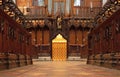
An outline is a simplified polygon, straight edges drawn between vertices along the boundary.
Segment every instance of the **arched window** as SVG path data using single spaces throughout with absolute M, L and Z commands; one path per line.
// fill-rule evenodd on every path
M 81 4 L 81 0 L 74 0 L 74 6 L 80 6 Z

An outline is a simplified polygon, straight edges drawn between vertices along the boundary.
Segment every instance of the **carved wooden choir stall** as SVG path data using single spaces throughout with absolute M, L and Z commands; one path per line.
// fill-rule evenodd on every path
M 89 54 L 87 63 L 90 64 L 92 64 L 106 67 L 120 69 L 120 9 L 118 10 L 109 18 L 102 23 L 92 30 L 92 31 L 89 35 L 88 39 L 89 43 Z
M 36 54 L 33 51 L 34 48 L 32 44 L 31 43 L 31 35 L 21 26 L 22 25 L 18 23 L 9 16 L 8 13 L 4 12 L 6 11 L 0 8 L 0 70 L 13 68 L 18 67 L 19 67 L 32 64 L 32 56 Z

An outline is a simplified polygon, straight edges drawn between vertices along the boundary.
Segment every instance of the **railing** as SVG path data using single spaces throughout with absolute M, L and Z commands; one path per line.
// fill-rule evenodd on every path
M 29 8 L 26 8 L 26 11 L 28 12 L 24 13 L 26 16 L 27 17 L 46 17 L 44 16 L 48 15 L 48 13 L 45 7 L 33 7 Z
M 75 8 L 75 10 L 71 12 L 71 16 L 73 16 L 81 18 L 94 18 L 98 13 L 100 11 L 101 7 L 92 7 L 94 8 L 86 7 L 78 7 L 80 8 Z
M 67 15 L 68 14 L 64 12 L 64 15 L 63 13 L 61 14 L 65 17 L 72 17 L 85 18 L 94 18 L 98 13 L 101 9 L 101 7 L 92 7 L 94 8 L 86 7 L 78 7 L 76 8 L 72 8 L 74 9 L 69 11 L 71 12 Z M 25 13 L 26 17 L 31 18 L 29 17 L 35 18 L 48 17 L 55 17 L 61 13 L 59 12 L 54 13 L 54 10 L 52 10 L 52 14 L 49 14 L 49 13 L 46 7 L 32 7 L 30 8 L 26 8 L 27 13 Z

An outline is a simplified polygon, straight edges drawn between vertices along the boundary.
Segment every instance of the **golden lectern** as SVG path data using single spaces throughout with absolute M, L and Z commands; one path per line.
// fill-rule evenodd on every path
M 63 38 L 62 35 L 58 34 L 56 38 L 52 40 L 52 60 L 55 61 L 65 61 L 67 57 L 67 43 L 66 39 Z

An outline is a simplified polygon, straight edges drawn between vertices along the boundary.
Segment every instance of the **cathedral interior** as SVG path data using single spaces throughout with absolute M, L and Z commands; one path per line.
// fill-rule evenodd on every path
M 57 77 L 61 77 L 59 76 L 66 77 L 120 77 L 120 20 L 120 0 L 0 0 L 0 77 Z

